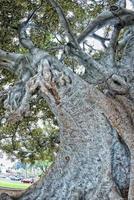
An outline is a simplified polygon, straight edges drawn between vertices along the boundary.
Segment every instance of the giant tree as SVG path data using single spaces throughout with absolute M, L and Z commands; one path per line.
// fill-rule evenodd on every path
M 57 158 L 54 163 L 48 171 L 46 176 L 41 179 L 38 183 L 34 185 L 18 198 L 20 200 L 55 200 L 66 199 L 70 200 L 83 199 L 87 200 L 92 199 L 130 199 L 134 199 L 134 139 L 133 135 L 134 129 L 134 107 L 133 103 L 134 99 L 134 71 L 133 62 L 134 33 L 133 27 L 134 21 L 134 11 L 126 9 L 126 1 L 121 1 L 116 5 L 111 5 L 109 9 L 105 10 L 89 23 L 85 30 L 78 34 L 74 34 L 65 14 L 59 4 L 53 0 L 48 0 L 58 14 L 60 21 L 68 39 L 67 44 L 62 48 L 65 55 L 74 58 L 77 64 L 84 66 L 85 72 L 79 76 L 64 63 L 63 58 L 59 59 L 51 55 L 46 51 L 36 47 L 30 38 L 28 30 L 35 13 L 30 14 L 26 20 L 22 22 L 19 28 L 19 43 L 29 51 L 26 54 L 10 53 L 0 49 L 0 66 L 8 70 L 17 75 L 18 81 L 6 91 L 1 91 L 1 99 L 7 112 L 7 119 L 8 123 L 14 123 L 29 114 L 31 98 L 35 95 L 46 100 L 57 119 L 60 130 L 60 146 Z M 90 35 L 101 41 L 104 47 L 104 51 L 97 61 L 93 56 L 84 51 L 81 44 Z M 109 38 L 96 34 L 96 31 L 109 25 Z M 134 6 L 134 1 L 131 2 Z

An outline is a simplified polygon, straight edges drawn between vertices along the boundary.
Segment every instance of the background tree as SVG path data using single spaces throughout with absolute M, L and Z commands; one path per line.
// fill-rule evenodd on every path
M 54 157 L 54 153 L 58 150 L 59 138 L 59 133 L 58 135 L 59 130 L 53 115 L 52 114 L 45 101 L 43 103 L 43 99 L 40 99 L 37 105 L 38 106 L 33 106 L 31 113 L 32 115 L 23 119 L 22 121 L 18 123 L 12 124 L 3 123 L 0 128 L 0 148 L 5 152 L 12 158 L 16 158 L 21 160 L 21 162 L 29 162 L 32 164 L 36 162 L 38 160 L 44 160 L 46 159 L 52 161 Z
M 60 146 L 57 158 L 45 177 L 23 194 L 19 199 L 22 200 L 33 199 L 67 199 L 71 200 L 78 199 L 133 199 L 134 195 L 133 162 L 134 164 L 133 135 L 134 123 L 133 119 L 134 111 L 134 107 L 133 103 L 134 97 L 134 79 L 133 56 L 133 32 L 134 12 L 125 8 L 126 6 L 126 1 L 120 1 L 115 5 L 111 5 L 109 10 L 103 10 L 104 6 L 99 10 L 103 12 L 88 24 L 86 24 L 86 19 L 82 21 L 85 26 L 85 30 L 81 32 L 80 26 L 76 22 L 73 33 L 66 13 L 62 9 L 59 4 L 53 0 L 48 0 L 47 3 L 52 6 L 58 15 L 61 25 L 57 25 L 58 35 L 59 38 L 60 31 L 64 29 L 61 35 L 65 36 L 65 42 L 60 46 L 55 49 L 62 50 L 60 58 L 59 55 L 60 51 L 52 56 L 44 49 L 37 48 L 29 37 L 29 32 L 33 24 L 33 19 L 35 15 L 35 11 L 29 14 L 27 18 L 21 24 L 19 28 L 19 41 L 23 47 L 27 49 L 27 53 L 11 53 L 1 50 L 0 53 L 1 67 L 13 72 L 17 77 L 17 81 L 5 91 L 1 91 L 1 98 L 4 103 L 6 118 L 7 123 L 16 123 L 24 117 L 30 114 L 30 105 L 36 93 L 39 98 L 44 98 L 47 102 L 57 119 L 60 130 Z M 104 50 L 96 59 L 96 55 L 89 53 L 84 47 L 88 35 L 92 36 L 99 40 L 103 44 Z M 83 66 L 84 72 L 79 76 L 65 64 L 69 63 L 66 57 L 71 58 L 70 64 L 74 61 L 76 66 Z M 102 28 L 106 25 L 106 29 L 102 35 L 98 34 L 97 30 Z M 86 10 L 82 2 L 74 2 L 84 10 L 86 15 Z M 35 10 L 39 12 L 43 4 Z

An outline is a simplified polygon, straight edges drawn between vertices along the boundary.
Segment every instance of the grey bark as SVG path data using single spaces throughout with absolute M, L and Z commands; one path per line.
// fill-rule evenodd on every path
M 88 84 L 77 77 L 74 76 L 71 83 L 66 86 L 62 86 L 58 94 L 60 94 L 60 102 L 55 107 L 54 111 L 58 117 L 61 132 L 60 135 L 60 150 L 58 157 L 53 166 L 48 173 L 46 177 L 37 184 L 34 189 L 28 190 L 19 200 L 50 199 L 64 199 L 68 200 L 83 199 L 87 200 L 92 199 L 122 199 L 126 197 L 129 186 L 130 162 L 130 152 L 126 144 L 120 139 L 116 130 L 112 126 L 110 122 L 104 114 L 102 109 L 98 105 L 98 100 L 102 94 Z M 67 92 L 65 94 L 65 88 Z
M 42 179 L 25 192 L 18 200 L 90 200 L 88 199 L 97 200 L 118 200 L 125 199 L 134 200 L 134 139 L 133 135 L 134 129 L 134 82 L 133 53 L 134 40 L 133 39 L 133 32 L 125 46 L 122 58 L 118 63 L 116 59 L 116 49 L 114 44 L 117 44 L 119 32 L 118 26 L 115 26 L 112 39 L 108 48 L 105 58 L 99 63 L 86 54 L 79 48 L 71 50 L 80 60 L 86 68 L 86 73 L 88 72 L 89 76 L 80 77 L 75 74 L 64 65 L 44 51 L 34 47 L 34 45 L 26 35 L 25 27 L 23 25 L 20 36 L 20 41 L 24 47 L 29 49 L 28 55 L 22 55 L 16 58 L 11 54 L 6 58 L 10 61 L 15 58 L 12 68 L 18 76 L 20 80 L 15 86 L 11 87 L 4 103 L 5 107 L 8 111 L 9 116 L 8 120 L 14 122 L 20 119 L 29 112 L 29 104 L 33 94 L 36 92 L 48 102 L 52 111 L 57 118 L 60 129 L 60 148 L 58 156 L 53 165 Z M 97 28 L 101 27 L 109 21 L 114 21 L 115 25 L 119 25 L 119 18 L 109 11 L 99 16 L 96 20 L 92 22 L 89 26 L 78 39 L 78 42 L 82 40 L 91 32 Z M 129 11 L 125 9 L 118 9 L 118 7 L 112 7 L 112 12 L 116 12 L 126 24 L 130 18 L 129 24 L 132 24 L 134 15 L 133 11 Z M 96 80 L 99 75 L 102 81 L 91 83 L 91 77 L 90 72 Z M 100 19 L 100 27 L 98 25 Z M 61 14 L 58 7 L 58 12 Z M 67 21 L 63 20 L 64 24 Z M 66 23 L 66 29 L 68 24 Z

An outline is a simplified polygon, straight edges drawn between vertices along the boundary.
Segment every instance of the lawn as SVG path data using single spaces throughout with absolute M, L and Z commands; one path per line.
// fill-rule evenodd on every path
M 16 182 L 10 182 L 2 180 L 0 180 L 0 187 L 10 188 L 15 189 L 26 189 L 32 184 L 27 184 Z

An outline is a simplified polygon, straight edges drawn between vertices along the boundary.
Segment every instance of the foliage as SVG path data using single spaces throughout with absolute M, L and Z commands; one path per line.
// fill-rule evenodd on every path
M 18 123 L 14 124 L 5 124 L 1 125 L 0 130 L 0 139 L 1 137 L 0 145 L 1 149 L 12 156 L 14 155 L 16 157 L 24 162 L 30 162 L 32 163 L 36 161 L 34 160 L 46 160 L 44 159 L 52 160 L 53 158 L 53 151 L 57 149 L 56 148 L 55 144 L 59 142 L 58 139 L 58 128 L 54 119 L 54 117 L 50 111 L 50 110 L 44 101 L 40 100 L 35 108 L 34 106 L 32 110 L 32 115 L 29 117 L 24 118 L 24 120 Z M 44 120 L 44 124 L 40 127 L 41 122 L 42 122 L 42 124 Z

